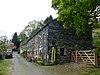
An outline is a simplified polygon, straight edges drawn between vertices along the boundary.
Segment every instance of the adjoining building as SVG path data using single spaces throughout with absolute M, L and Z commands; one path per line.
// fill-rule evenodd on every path
M 90 29 L 88 29 L 87 33 L 81 33 L 78 35 L 77 36 L 74 29 L 69 27 L 70 28 L 65 29 L 63 28 L 62 23 L 58 21 L 55 19 L 53 20 L 48 23 L 42 28 L 34 35 L 28 39 L 25 43 L 21 45 L 21 50 L 23 51 L 27 50 L 25 51 L 29 52 L 32 58 L 35 57 L 33 58 L 38 58 L 43 60 L 43 63 L 48 63 L 53 60 L 53 61 L 58 63 L 62 61 L 63 62 L 70 62 L 71 60 L 71 51 L 76 50 L 85 50 L 92 49 L 92 31 L 91 27 Z

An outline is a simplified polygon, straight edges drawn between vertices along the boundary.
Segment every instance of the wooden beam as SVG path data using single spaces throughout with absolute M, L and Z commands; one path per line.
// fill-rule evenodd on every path
M 76 53 L 76 58 L 75 62 L 77 63 L 77 49 L 76 51 L 75 55 Z

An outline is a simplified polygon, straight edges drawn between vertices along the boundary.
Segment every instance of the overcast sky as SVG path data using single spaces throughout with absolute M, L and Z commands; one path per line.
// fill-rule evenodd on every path
M 28 22 L 34 20 L 40 21 L 41 20 L 45 20 L 47 16 L 51 15 L 55 18 L 56 18 L 56 14 L 55 10 L 51 8 L 51 0 L 0 0 L 0 36 L 7 35 L 8 38 L 10 39 L 12 36 L 14 32 L 18 32 L 18 33 L 22 31 L 27 24 L 28 26 Z

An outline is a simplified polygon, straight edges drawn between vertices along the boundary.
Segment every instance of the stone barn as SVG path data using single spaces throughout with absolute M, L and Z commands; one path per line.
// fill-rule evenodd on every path
M 55 19 L 49 22 L 34 35 L 27 40 L 23 46 L 27 47 L 26 50 L 30 50 L 28 51 L 32 52 L 32 56 L 35 58 L 39 58 L 39 59 L 43 60 L 43 63 L 48 63 L 52 61 L 53 59 L 53 62 L 59 63 L 60 62 L 64 62 L 64 63 L 72 61 L 71 60 L 71 51 L 76 50 L 83 50 L 92 49 L 92 31 L 91 27 L 90 29 L 88 29 L 87 33 L 81 33 L 78 35 L 77 36 L 74 29 L 69 27 L 66 29 L 63 28 L 62 23 L 58 21 Z

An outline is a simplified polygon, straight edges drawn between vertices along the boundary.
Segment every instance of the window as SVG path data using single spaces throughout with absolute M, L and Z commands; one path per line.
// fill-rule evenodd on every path
M 39 50 L 39 54 L 41 58 L 42 56 L 42 50 Z
M 64 48 L 60 48 L 60 55 L 63 56 L 64 54 Z
M 37 54 L 37 49 L 36 51 L 36 56 Z

